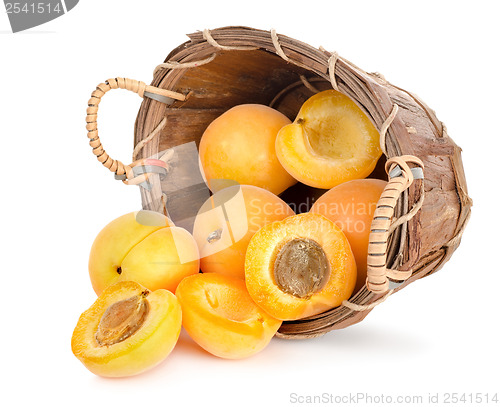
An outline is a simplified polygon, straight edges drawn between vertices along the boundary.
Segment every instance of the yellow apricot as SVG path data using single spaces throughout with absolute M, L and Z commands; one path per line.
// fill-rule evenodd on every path
M 253 104 L 246 104 L 233 107 L 214 120 L 207 128 L 202 136 L 199 147 L 200 160 L 209 186 L 213 191 L 213 181 L 222 179 L 235 181 L 240 184 L 257 186 L 268 190 L 278 195 L 297 181 L 285 171 L 276 156 L 275 143 L 277 133 L 283 126 L 290 123 L 289 119 L 280 112 L 265 105 Z
M 116 282 L 130 280 L 138 282 L 150 290 L 167 289 L 174 292 L 179 282 L 186 276 L 199 272 L 199 256 L 196 243 L 192 235 L 183 228 L 175 227 L 169 219 L 158 213 L 146 211 L 140 211 L 127 214 L 115 219 L 103 228 L 94 241 L 89 258 L 89 273 L 93 288 L 98 296 L 105 288 Z M 151 222 L 152 217 L 155 221 Z
M 284 127 L 280 130 L 276 139 L 276 153 L 280 162 L 287 171 L 300 182 L 313 187 L 328 189 L 347 181 L 354 179 L 364 178 L 372 172 L 378 160 L 382 153 L 379 144 L 379 133 L 365 113 L 348 97 L 334 90 L 326 90 L 311 97 L 303 104 L 294 122 Z
M 179 285 L 176 291 L 176 295 L 182 307 L 183 317 L 182 324 L 192 339 L 208 352 L 218 357 L 230 359 L 238 359 L 248 357 L 257 353 L 266 347 L 281 325 L 281 321 L 270 316 L 254 303 L 248 293 L 243 280 L 215 273 L 208 273 L 186 277 Z
M 216 192 L 201 208 L 194 224 L 193 235 L 198 245 L 200 256 L 200 266 L 203 273 L 215 272 L 244 279 L 245 271 L 244 267 L 246 250 L 251 237 L 263 226 L 274 221 L 283 219 L 295 214 L 287 204 L 277 196 L 265 189 L 248 185 L 229 187 Z
M 248 291 L 253 300 L 270 315 L 280 320 L 295 320 L 314 315 L 338 306 L 352 294 L 356 281 L 356 264 L 348 240 L 340 228 L 322 215 L 310 213 L 303 213 L 269 224 L 260 229 L 252 238 L 248 246 L 245 263 L 245 280 Z
M 180 304 L 172 293 L 163 289 L 151 291 L 131 280 L 117 283 L 108 287 L 89 309 L 82 314 L 73 333 L 71 344 L 74 355 L 94 374 L 109 377 L 116 377 L 136 375 L 155 366 L 167 357 L 174 347 L 180 334 L 182 315 Z

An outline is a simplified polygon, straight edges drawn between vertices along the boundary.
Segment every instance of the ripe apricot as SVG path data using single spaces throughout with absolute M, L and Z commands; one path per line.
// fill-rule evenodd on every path
M 329 189 L 343 182 L 354 179 L 364 178 L 372 172 L 382 152 L 379 145 L 379 133 L 365 113 L 348 97 L 334 90 L 326 90 L 311 97 L 303 104 L 295 120 L 292 124 L 285 126 L 280 130 L 276 139 L 276 153 L 280 162 L 287 171 L 300 182 L 313 187 Z
M 217 192 L 202 206 L 194 223 L 193 235 L 198 245 L 200 256 L 200 266 L 203 273 L 215 272 L 236 277 L 243 279 L 245 274 L 245 256 L 247 247 L 251 237 L 263 226 L 277 220 L 281 220 L 295 214 L 291 208 L 277 196 L 265 189 L 248 185 L 227 187 Z
M 180 283 L 176 291 L 176 295 L 181 305 L 183 314 L 183 326 L 194 341 L 211 354 L 222 358 L 237 359 L 248 357 L 257 353 L 266 347 L 281 325 L 281 321 L 270 316 L 254 303 L 247 291 L 243 280 L 215 273 L 209 273 L 189 276 Z
M 264 226 L 251 238 L 247 251 L 245 265 L 245 278 L 248 291 L 253 300 L 270 315 L 280 320 L 295 320 L 317 314 L 337 306 L 350 297 L 356 282 L 356 264 L 348 241 L 341 229 L 322 215 L 310 213 L 304 213 Z
M 163 288 L 174 292 L 180 280 L 186 276 L 199 272 L 199 256 L 197 246 L 192 235 L 183 228 L 175 227 L 168 218 L 156 212 L 142 211 L 127 214 L 115 219 L 103 228 L 96 238 L 92 246 L 89 258 L 89 272 L 93 288 L 99 296 L 106 287 L 116 282 L 128 280 L 136 281 L 151 290 Z
M 107 288 L 88 310 L 81 315 L 72 336 L 71 344 L 74 355 L 92 372 L 97 375 L 111 377 L 128 376 L 138 374 L 155 366 L 167 357 L 174 347 L 180 334 L 182 316 L 180 304 L 172 293 L 163 289 L 151 291 L 131 280 L 117 283 Z
M 342 229 L 350 244 L 356 261 L 358 274 L 355 292 L 359 291 L 365 284 L 367 275 L 367 263 L 369 236 L 372 222 L 377 203 L 387 183 L 386 181 L 375 179 L 363 179 L 361 180 L 353 180 L 339 185 L 326 192 L 312 205 L 311 212 L 321 214 L 329 219 Z
M 291 123 L 289 119 L 280 112 L 265 105 L 253 104 L 244 104 L 235 106 L 224 113 L 212 122 L 203 133 L 199 147 L 200 160 L 210 189 L 213 180 L 221 179 L 232 180 L 240 184 L 259 186 L 278 195 L 297 181 L 285 171 L 276 156 L 275 143 L 277 132 L 285 125 Z

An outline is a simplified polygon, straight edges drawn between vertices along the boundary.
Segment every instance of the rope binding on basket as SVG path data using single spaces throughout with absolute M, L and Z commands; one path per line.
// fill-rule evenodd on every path
M 397 227 L 413 218 L 422 206 L 424 198 L 424 182 L 423 163 L 419 158 L 409 155 L 405 155 L 387 159 L 386 170 L 389 177 L 389 181 L 385 188 L 377 205 L 371 227 L 369 239 L 366 288 L 374 294 L 384 294 L 380 298 L 373 302 L 362 305 L 345 300 L 341 305 L 358 312 L 371 309 L 383 302 L 393 293 L 395 289 L 406 281 L 412 274 L 412 270 L 400 270 L 387 268 L 387 253 L 389 236 Z M 410 187 L 416 178 L 422 180 L 419 200 L 409 212 L 397 219 L 393 219 L 395 206 L 402 192 Z M 416 166 L 410 167 L 410 163 Z
M 389 180 L 377 204 L 372 223 L 369 240 L 367 266 L 367 287 L 371 292 L 381 294 L 400 285 L 411 276 L 413 270 L 400 270 L 387 268 L 387 255 L 389 236 L 398 226 L 411 220 L 422 206 L 424 198 L 424 183 L 421 181 L 420 196 L 416 204 L 405 214 L 397 219 L 393 219 L 394 211 L 398 200 L 402 193 L 411 186 L 415 179 L 424 179 L 423 164 L 419 158 L 408 155 L 389 158 L 386 163 L 386 171 L 389 176 Z M 414 164 L 413 168 L 408 164 Z

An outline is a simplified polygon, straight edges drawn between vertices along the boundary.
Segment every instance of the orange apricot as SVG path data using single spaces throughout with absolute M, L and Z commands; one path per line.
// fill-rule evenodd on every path
M 97 375 L 109 377 L 118 377 L 135 375 L 150 369 L 165 359 L 173 349 L 178 339 L 181 329 L 182 313 L 180 305 L 175 296 L 169 291 L 163 289 L 151 291 L 131 280 L 117 283 L 108 287 L 89 309 L 82 314 L 73 333 L 71 343 L 73 353 L 90 371 Z
M 337 306 L 350 297 L 356 282 L 356 264 L 348 241 L 341 229 L 328 219 L 321 215 L 310 213 L 304 213 L 264 226 L 251 238 L 247 251 L 245 265 L 245 280 L 248 291 L 253 300 L 270 315 L 280 320 L 295 320 L 317 314 Z
M 339 185 L 326 192 L 314 203 L 310 211 L 325 216 L 342 229 L 350 244 L 356 261 L 358 273 L 357 282 L 355 288 L 355 293 L 365 285 L 367 274 L 367 265 L 368 247 L 371 224 L 378 201 L 387 183 L 386 181 L 375 179 L 363 179 L 361 180 L 353 180 Z
M 194 224 L 193 235 L 198 245 L 200 256 L 200 266 L 203 273 L 215 272 L 243 279 L 245 274 L 245 254 L 250 239 L 262 226 L 295 214 L 287 204 L 277 196 L 265 189 L 248 185 L 227 187 L 217 192 L 202 205 Z
M 275 142 L 278 131 L 285 125 L 290 123 L 289 119 L 280 112 L 265 105 L 253 104 L 244 104 L 233 107 L 214 120 L 207 128 L 202 136 L 199 147 L 200 160 L 209 186 L 212 190 L 213 181 L 223 179 L 235 181 L 240 184 L 254 185 L 279 194 L 297 181 L 285 171 L 275 155 Z
M 327 90 L 316 94 L 307 100 L 302 106 L 295 120 L 292 124 L 285 126 L 280 130 L 276 139 L 276 153 L 281 164 L 295 179 L 307 185 L 318 188 L 328 189 L 349 180 L 367 177 L 373 170 L 382 152 L 379 145 L 379 133 L 365 113 L 348 97 L 334 90 Z
M 181 305 L 183 314 L 182 324 L 192 339 L 208 352 L 218 357 L 230 359 L 238 359 L 248 357 L 257 353 L 266 347 L 281 325 L 281 321 L 270 316 L 254 303 L 247 291 L 243 280 L 215 273 L 208 273 L 190 276 L 184 279 L 179 285 L 176 291 L 176 295 Z

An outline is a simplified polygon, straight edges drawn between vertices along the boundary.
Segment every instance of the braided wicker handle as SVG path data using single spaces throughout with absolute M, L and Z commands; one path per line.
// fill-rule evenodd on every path
M 111 171 L 125 179 L 130 179 L 135 178 L 132 169 L 133 165 L 124 165 L 121 161 L 112 159 L 105 151 L 98 135 L 97 120 L 98 107 L 102 97 L 111 89 L 125 89 L 133 92 L 137 94 L 141 97 L 153 95 L 157 95 L 154 99 L 162 101 L 162 98 L 167 98 L 184 101 L 186 97 L 182 94 L 148 85 L 141 81 L 124 78 L 112 78 L 98 85 L 96 89 L 92 92 L 91 97 L 88 102 L 86 121 L 87 123 L 86 128 L 88 132 L 89 143 L 92 148 L 93 153 L 102 164 Z
M 398 200 L 402 192 L 408 188 L 414 181 L 414 177 L 408 163 L 413 163 L 423 168 L 423 164 L 421 160 L 413 156 L 401 156 L 389 159 L 386 164 L 386 171 L 389 175 L 398 165 L 401 172 L 400 176 L 391 177 L 382 194 L 377 204 L 372 223 L 369 239 L 367 266 L 367 278 L 366 287 L 372 292 L 379 294 L 383 294 L 389 290 L 389 278 L 396 280 L 405 280 L 411 275 L 412 271 L 405 271 L 388 269 L 386 265 L 387 259 L 387 252 L 389 236 L 394 229 L 396 224 L 393 219 L 394 211 Z M 400 218 L 397 223 L 401 223 L 410 219 L 415 213 L 408 213 L 405 219 Z

